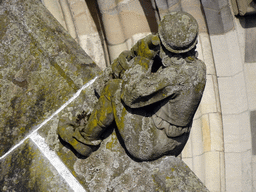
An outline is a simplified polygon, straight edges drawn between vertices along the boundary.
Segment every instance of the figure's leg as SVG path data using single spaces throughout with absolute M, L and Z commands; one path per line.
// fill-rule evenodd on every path
M 100 140 L 100 138 L 102 134 L 111 124 L 114 120 L 113 109 L 112 110 L 111 98 L 111 94 L 115 94 L 113 92 L 112 86 L 113 82 L 111 80 L 104 89 L 94 109 L 89 118 L 88 122 L 85 126 L 80 129 L 80 134 L 74 136 L 83 143 L 86 138 L 87 143 L 88 142 L 94 142 Z
M 58 127 L 58 133 L 62 139 L 71 144 L 76 151 L 82 155 L 89 156 L 93 149 L 101 143 L 100 139 L 102 134 L 111 124 L 114 120 L 113 110 L 111 101 L 112 95 L 114 95 L 118 88 L 120 90 L 120 80 L 110 80 L 107 84 L 102 93 L 92 113 L 89 118 L 87 125 L 83 127 L 77 128 L 70 126 Z

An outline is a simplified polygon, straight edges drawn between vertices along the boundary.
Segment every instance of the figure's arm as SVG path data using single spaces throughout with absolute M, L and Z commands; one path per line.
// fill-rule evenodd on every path
M 140 58 L 144 57 L 144 58 L 149 60 L 149 61 L 153 59 L 157 53 L 157 51 L 156 50 L 160 42 L 160 41 L 157 35 L 148 35 L 148 36 L 140 40 L 132 47 L 130 51 L 127 50 L 122 52 L 113 62 L 110 66 L 106 68 L 95 84 L 95 92 L 99 95 L 101 95 L 101 92 L 106 84 L 110 79 L 122 79 L 124 72 L 133 66 L 133 64 L 132 60 L 138 57 Z M 145 65 L 144 66 L 144 70 L 148 71 L 149 66 L 151 69 L 152 63 L 150 62 L 142 62 L 141 64 Z M 150 64 L 151 63 L 150 67 L 148 64 Z
M 159 48 L 160 40 L 158 36 L 159 35 L 153 35 L 151 34 L 140 40 L 131 48 L 131 52 L 133 56 L 139 56 L 144 57 L 150 59 L 150 60 L 154 58 L 158 51 L 157 49 Z
M 158 52 L 158 50 L 160 42 L 159 37 L 156 35 L 148 35 L 148 36 L 140 40 L 132 47 L 130 51 L 127 50 L 122 52 L 117 59 L 114 60 L 111 66 L 113 73 L 115 78 L 122 78 L 123 75 L 126 70 L 132 67 L 132 63 L 130 62 L 133 58 L 138 57 L 143 57 L 148 59 L 151 60 L 155 57 Z
M 179 75 L 174 68 L 169 67 L 154 73 L 139 76 L 137 79 L 127 77 L 127 81 L 124 81 L 121 94 L 121 98 L 127 106 L 133 108 L 137 108 L 146 106 L 162 100 L 170 96 L 174 97 L 178 94 L 182 87 L 182 82 L 185 78 L 180 78 Z M 137 71 L 140 68 L 136 68 Z

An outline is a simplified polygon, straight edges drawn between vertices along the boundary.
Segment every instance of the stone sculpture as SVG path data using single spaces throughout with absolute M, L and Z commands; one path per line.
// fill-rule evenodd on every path
M 64 141 L 68 143 L 80 154 L 84 156 L 89 156 L 93 151 L 97 149 L 101 142 L 103 133 L 107 131 L 115 121 L 115 123 L 119 134 L 128 154 L 138 161 L 150 160 L 154 160 L 164 155 L 179 155 L 188 140 L 193 118 L 201 99 L 206 81 L 206 71 L 205 64 L 196 57 L 196 47 L 198 32 L 198 25 L 196 21 L 190 14 L 183 12 L 172 12 L 164 17 L 159 26 L 158 34 L 154 35 L 150 35 L 139 41 L 133 46 L 131 50 L 122 52 L 118 58 L 103 73 L 98 79 L 95 86 L 95 93 L 99 98 L 92 112 L 89 116 L 84 117 L 87 123 L 81 126 L 73 124 L 59 125 L 58 130 L 58 134 Z

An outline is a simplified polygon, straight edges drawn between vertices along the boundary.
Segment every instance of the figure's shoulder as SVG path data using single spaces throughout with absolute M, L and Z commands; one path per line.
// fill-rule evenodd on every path
M 196 64 L 198 67 L 198 69 L 202 70 L 202 71 L 206 76 L 206 67 L 205 63 L 201 60 L 200 59 L 196 59 Z
M 201 60 L 195 57 L 189 57 L 185 59 L 187 60 L 186 61 L 189 65 L 194 67 L 198 69 L 206 72 L 206 67 L 205 63 Z
M 203 83 L 204 82 L 205 84 L 206 80 L 206 67 L 205 63 L 201 60 L 196 58 L 194 62 L 195 63 L 193 63 L 196 68 L 196 74 L 198 75 L 196 75 L 199 81 Z
M 186 64 L 181 67 L 181 72 L 186 73 L 189 78 L 194 77 L 191 79 L 196 79 L 201 82 L 205 82 L 206 80 L 206 67 L 205 63 L 201 60 L 195 57 L 191 57 L 190 59 L 189 57 L 185 59 L 186 63 Z

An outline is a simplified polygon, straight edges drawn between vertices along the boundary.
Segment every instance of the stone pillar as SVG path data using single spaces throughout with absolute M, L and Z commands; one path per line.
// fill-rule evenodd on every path
M 108 52 L 105 41 L 104 33 L 101 22 L 100 16 L 98 11 L 98 7 L 95 1 L 65 0 L 44 0 L 43 3 L 53 15 L 62 25 L 69 33 L 80 45 L 86 52 L 97 64 L 102 70 L 109 64 L 109 59 Z
M 138 40 L 144 37 L 148 34 L 152 32 L 157 32 L 157 20 L 155 17 L 155 11 L 150 1 L 138 0 L 130 0 L 126 1 L 124 0 L 117 3 L 115 0 L 103 1 L 105 0 L 98 0 L 99 9 L 101 14 L 107 41 L 110 58 L 112 62 L 122 51 L 130 49 Z

